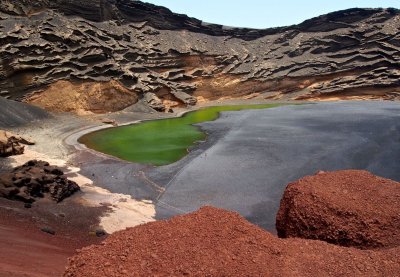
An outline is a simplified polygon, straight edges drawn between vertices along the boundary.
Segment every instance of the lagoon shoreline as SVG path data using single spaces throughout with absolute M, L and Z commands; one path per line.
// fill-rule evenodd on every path
M 186 179 L 187 173 L 199 167 L 206 156 L 211 166 L 219 143 L 228 141 L 232 133 L 228 136 L 229 130 L 236 129 L 221 128 L 221 123 L 228 122 L 233 113 L 225 113 L 217 121 L 201 124 L 202 128 L 207 134 L 207 140 L 194 146 L 187 156 L 172 165 L 157 167 L 132 163 L 128 162 L 79 146 L 78 139 L 80 135 L 90 132 L 95 128 L 106 128 L 111 127 L 101 122 L 104 117 L 111 118 L 121 124 L 180 116 L 193 109 L 179 110 L 176 114 L 122 113 L 81 117 L 68 114 L 55 115 L 51 118 L 24 127 L 10 128 L 11 131 L 30 138 L 36 141 L 36 145 L 29 147 L 27 153 L 16 158 L 6 158 L 0 167 L 4 170 L 12 165 L 18 165 L 31 158 L 40 158 L 52 161 L 61 161 L 64 168 L 74 169 L 69 171 L 70 177 L 78 179 L 86 190 L 67 201 L 67 209 L 73 211 L 77 205 L 86 209 L 91 209 L 95 201 L 100 212 L 92 217 L 96 223 L 91 224 L 92 228 L 101 228 L 105 226 L 114 231 L 150 221 L 168 218 L 175 215 L 188 213 L 197 208 L 197 202 L 192 207 L 188 207 L 179 195 L 184 192 L 189 200 L 196 196 L 186 189 L 182 191 L 181 184 L 188 184 L 190 190 L 200 185 Z M 259 206 L 253 215 L 236 207 L 250 221 L 257 223 L 274 233 L 274 228 L 270 223 L 262 223 L 258 217 L 266 213 L 275 214 L 274 206 Z M 392 102 L 350 102 L 345 101 L 323 104 L 326 112 L 326 107 L 337 106 L 365 105 L 370 107 L 382 105 L 397 106 Z M 279 114 L 284 115 L 293 109 L 286 106 L 270 110 L 271 118 Z M 38 229 L 43 219 L 28 221 Z M 215 181 L 209 180 L 203 178 L 201 184 L 207 183 L 211 186 L 216 185 Z M 202 203 L 209 203 L 209 197 L 202 193 L 200 199 L 206 199 Z M 317 104 L 300 108 L 302 110 L 319 106 Z M 280 199 L 279 193 L 274 193 L 273 199 Z M 233 102 L 223 102 L 214 104 L 229 105 Z M 8 211 L 2 205 L 0 212 Z M 212 189 L 202 188 L 212 193 Z M 282 187 L 288 182 L 282 181 Z M 67 236 L 58 238 L 67 240 Z M 290 178 L 297 178 L 294 173 Z M 243 100 L 235 103 L 243 104 Z M 235 210 L 235 206 L 231 206 L 230 209 Z M 135 218 L 131 222 L 128 218 Z M 46 217 L 51 215 L 41 215 Z M 18 210 L 23 211 L 22 207 Z

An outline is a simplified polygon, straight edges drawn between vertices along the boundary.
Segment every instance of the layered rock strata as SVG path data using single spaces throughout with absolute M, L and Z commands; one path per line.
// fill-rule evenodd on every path
M 141 98 L 153 100 L 158 98 L 161 103 L 155 103 L 156 110 L 165 110 L 172 102 L 176 105 L 193 105 L 197 101 L 256 96 L 261 99 L 347 99 L 360 98 L 399 99 L 399 82 L 400 12 L 394 9 L 352 9 L 333 13 L 308 20 L 298 25 L 262 30 L 230 27 L 206 23 L 183 15 L 175 14 L 164 8 L 134 0 L 61 1 L 32 1 L 19 0 L 15 1 L 0 1 L 0 95 L 14 99 L 27 99 L 42 107 L 58 106 L 48 101 L 33 101 L 38 91 L 41 99 L 52 99 L 56 102 L 54 88 L 61 81 L 70 82 L 72 86 L 87 86 L 97 93 L 96 99 L 105 106 L 87 103 L 87 97 L 77 93 L 79 108 L 66 101 L 64 110 L 80 109 L 97 112 L 111 111 L 109 106 L 114 106 L 110 99 L 125 95 L 114 109 L 123 109 Z M 99 83 L 108 84 L 113 81 L 119 88 L 116 93 L 95 89 Z M 75 97 L 58 88 L 57 93 L 69 99 Z

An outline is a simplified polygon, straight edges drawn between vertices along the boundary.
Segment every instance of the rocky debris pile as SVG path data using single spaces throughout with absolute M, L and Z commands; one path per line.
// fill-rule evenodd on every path
M 80 250 L 78 254 L 70 259 L 64 276 L 73 277 L 83 276 L 87 277 L 96 276 L 366 276 L 396 276 L 400 274 L 400 248 L 387 249 L 379 251 L 363 250 L 335 246 L 325 242 L 297 239 L 280 239 L 250 223 L 236 213 L 210 207 L 205 207 L 191 214 L 175 217 L 169 220 L 150 223 L 115 233 L 107 238 L 101 245 L 91 246 Z
M 309 99 L 337 97 L 348 99 L 359 97 L 387 99 L 400 99 L 399 69 L 400 46 L 400 11 L 393 9 L 353 9 L 336 12 L 314 18 L 294 26 L 261 30 L 229 27 L 207 23 L 182 15 L 175 14 L 167 9 L 138 1 L 125 0 L 91 1 L 86 0 L 54 1 L 2 0 L 0 4 L 0 41 L 0 55 L 5 62 L 0 64 L 0 96 L 26 101 L 53 111 L 74 111 L 79 110 L 102 113 L 125 109 L 141 100 L 157 111 L 167 111 L 171 106 L 168 101 L 175 101 L 182 105 L 194 105 L 199 100 L 215 100 L 223 98 L 241 98 L 254 95 L 261 99 Z
M 22 201 L 26 203 L 33 203 L 39 198 L 48 197 L 54 201 L 59 202 L 80 190 L 79 186 L 75 182 L 68 180 L 61 169 L 54 166 L 50 166 L 48 162 L 42 161 L 32 160 L 21 166 L 15 168 L 9 173 L 0 174 L 0 196 L 8 199 Z
M 351 170 L 332 172 L 320 172 L 313 176 L 308 176 L 288 185 L 284 193 L 277 216 L 276 225 L 279 237 L 284 238 L 294 237 L 326 241 L 337 245 L 354 247 L 365 249 L 396 247 L 400 246 L 400 183 L 387 179 L 375 176 L 367 171 Z
M 0 130 L 0 157 L 7 157 L 15 155 L 20 155 L 24 153 L 24 146 L 20 144 L 30 145 L 33 145 L 34 143 L 26 139 L 12 133 L 2 130 Z

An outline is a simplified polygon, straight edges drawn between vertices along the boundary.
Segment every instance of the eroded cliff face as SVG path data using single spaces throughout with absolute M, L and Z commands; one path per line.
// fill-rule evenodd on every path
M 235 28 L 205 23 L 199 20 L 176 14 L 164 8 L 132 0 L 108 0 L 86 1 L 82 0 L 30 1 L 21 0 L 15 1 L 1 0 L 0 5 L 0 96 L 16 99 L 38 99 L 30 95 L 38 92 L 46 99 L 46 92 L 55 93 L 51 85 L 60 81 L 70 82 L 74 85 L 91 86 L 95 83 L 107 83 L 113 80 L 132 94 L 131 100 L 123 102 L 131 104 L 141 98 L 148 99 L 157 104 L 157 110 L 164 110 L 164 104 L 193 105 L 199 100 L 204 101 L 224 98 L 309 99 L 321 100 L 335 98 L 347 99 L 360 98 L 398 99 L 400 95 L 399 68 L 400 28 L 400 11 L 393 9 L 354 9 L 337 12 L 315 18 L 294 26 L 260 30 Z M 96 111 L 107 111 L 111 109 L 95 106 Z M 91 105 L 83 102 L 82 107 L 90 111 Z M 112 110 L 123 108 L 127 105 L 117 105 Z

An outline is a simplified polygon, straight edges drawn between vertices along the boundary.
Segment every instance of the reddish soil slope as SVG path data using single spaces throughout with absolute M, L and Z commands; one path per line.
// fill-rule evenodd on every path
M 280 239 L 253 225 L 236 213 L 209 207 L 205 207 L 194 213 L 176 217 L 169 220 L 150 223 L 113 234 L 100 245 L 85 248 L 77 255 L 71 259 L 64 276 L 224 276 L 398 276 L 400 272 L 400 249 L 396 248 L 379 251 L 362 250 L 335 246 L 324 242 L 298 239 Z
M 23 203 L 0 198 L 0 277 L 35 277 L 62 276 L 69 257 L 75 254 L 76 250 L 88 245 L 100 242 L 103 238 L 98 238 L 91 232 L 91 228 L 97 225 L 97 217 L 101 214 L 101 210 L 97 208 L 88 208 L 74 204 L 70 200 L 66 200 L 59 204 L 49 200 L 37 201 L 30 210 L 23 207 Z M 51 231 L 55 231 L 54 235 L 40 231 L 44 227 Z

